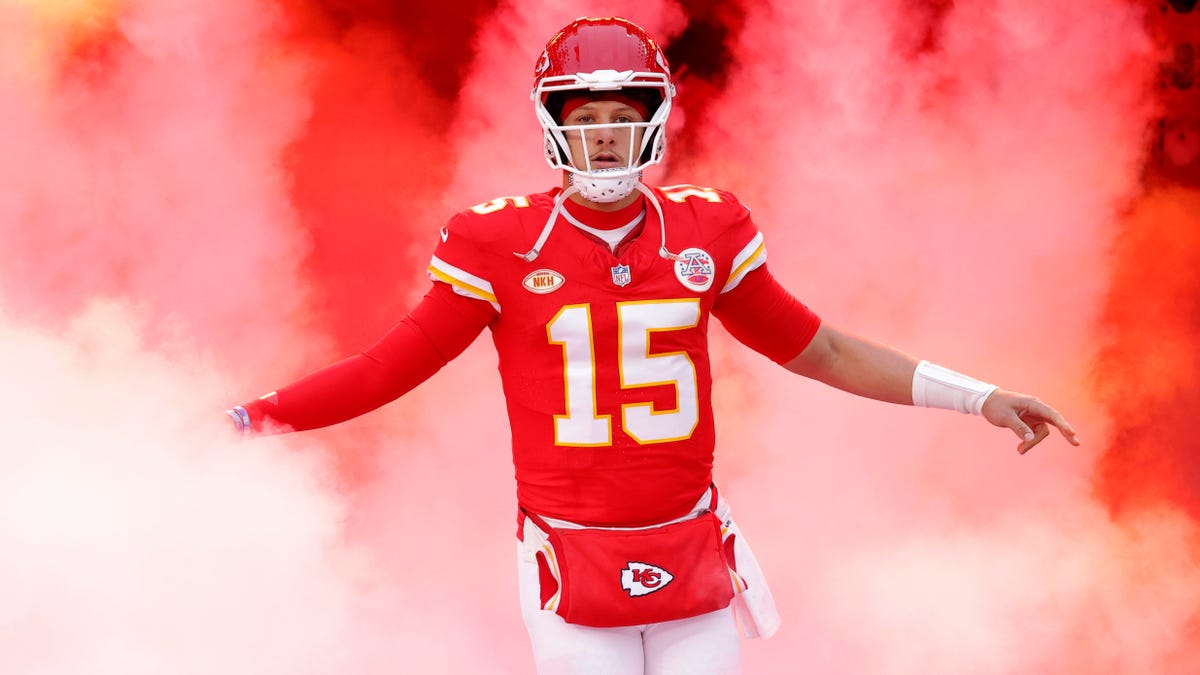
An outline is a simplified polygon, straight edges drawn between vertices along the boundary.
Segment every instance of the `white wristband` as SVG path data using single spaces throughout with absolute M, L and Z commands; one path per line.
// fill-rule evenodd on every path
M 913 405 L 921 407 L 941 408 L 980 416 L 985 399 L 998 387 L 923 360 L 917 366 L 913 374 L 912 393 Z

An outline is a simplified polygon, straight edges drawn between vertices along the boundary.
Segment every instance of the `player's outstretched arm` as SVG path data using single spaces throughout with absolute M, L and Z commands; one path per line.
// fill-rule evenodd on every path
M 459 296 L 442 283 L 436 283 L 420 304 L 370 349 L 315 372 L 283 388 L 227 411 L 236 428 L 243 433 L 303 430 L 336 424 L 373 410 L 397 398 L 418 385 L 463 351 L 496 315 L 488 303 Z
M 1047 437 L 1050 426 L 1055 426 L 1072 445 L 1079 445 L 1078 437 L 1068 422 L 1054 409 L 1032 396 L 1003 390 L 958 373 L 915 358 L 895 348 L 847 333 L 824 322 L 802 353 L 784 365 L 789 370 L 854 394 L 893 403 L 950 409 L 982 416 L 994 425 L 1009 428 L 1022 440 L 1016 449 L 1023 454 Z
M 915 357 L 888 346 L 840 330 L 823 321 L 812 339 L 800 354 L 783 366 L 791 371 L 856 395 L 888 402 L 909 405 L 913 404 L 913 376 L 919 362 Z

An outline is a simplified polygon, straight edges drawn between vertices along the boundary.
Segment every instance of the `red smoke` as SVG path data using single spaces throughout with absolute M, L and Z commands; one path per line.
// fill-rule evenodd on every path
M 1125 220 L 1125 227 L 1115 242 L 1111 290 L 1106 305 L 1102 352 L 1095 378 L 1114 425 L 1110 448 L 1098 466 L 1098 491 L 1118 514 L 1166 505 L 1178 506 L 1193 518 L 1200 518 L 1200 439 L 1187 431 L 1200 404 L 1196 375 L 1200 370 L 1200 325 L 1197 321 L 1200 311 L 1200 192 L 1180 188 L 1156 190 L 1139 200 Z
M 413 287 L 423 286 L 424 266 L 439 221 L 445 217 L 440 200 L 451 172 L 449 146 L 458 84 L 469 63 L 476 24 L 492 3 L 483 1 L 454 3 L 452 11 L 437 5 L 407 6 L 389 1 L 317 1 L 288 3 L 293 24 L 287 45 L 310 64 L 307 74 L 312 108 L 304 129 L 289 148 L 285 158 L 291 179 L 291 198 L 313 243 L 306 264 L 308 277 L 316 282 L 317 324 L 332 332 L 340 351 L 361 349 L 387 329 L 413 298 Z
M 1126 2 L 888 0 L 878 3 L 475 2 L 433 5 L 371 1 L 0 0 L 0 147 L 0 377 L 5 383 L 0 493 L 2 669 L 6 672 L 529 672 L 532 666 L 514 591 L 512 470 L 494 355 L 486 338 L 403 401 L 329 431 L 232 442 L 217 411 L 369 344 L 422 293 L 435 230 L 452 211 L 501 195 L 542 190 L 559 179 L 545 168 L 528 96 L 532 64 L 549 34 L 580 14 L 626 14 L 659 36 L 682 79 L 668 165 L 650 180 L 729 186 L 749 204 L 766 236 L 773 272 L 828 320 L 1002 385 L 1038 394 L 1071 417 L 1087 445 L 1076 450 L 1054 437 L 1024 458 L 1012 452 L 1017 440 L 977 419 L 861 401 L 796 378 L 716 334 L 719 479 L 768 572 L 785 621 L 778 638 L 743 644 L 747 672 L 1194 672 L 1198 666 L 1194 443 L 1183 418 L 1195 407 L 1196 194 L 1167 188 L 1139 197 L 1139 164 L 1155 63 L 1137 6 Z
M 1160 107 L 1160 119 L 1152 128 L 1143 178 L 1148 190 L 1131 204 L 1113 243 L 1110 290 L 1106 301 L 1101 334 L 1103 348 L 1093 377 L 1114 425 L 1112 439 L 1097 468 L 1097 493 L 1117 515 L 1165 505 L 1185 510 L 1192 518 L 1200 517 L 1200 460 L 1196 459 L 1197 442 L 1193 434 L 1177 432 L 1191 423 L 1192 414 L 1200 405 L 1200 389 L 1196 384 L 1196 345 L 1200 337 L 1196 291 L 1200 286 L 1200 88 L 1195 87 L 1198 74 L 1194 50 L 1200 39 L 1200 8 L 1184 12 L 1179 2 L 1180 10 L 1156 6 L 1147 16 L 1148 29 L 1161 53 L 1156 92 Z

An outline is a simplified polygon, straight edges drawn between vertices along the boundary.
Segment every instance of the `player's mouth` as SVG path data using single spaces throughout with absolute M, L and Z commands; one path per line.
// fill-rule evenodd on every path
M 626 168 L 626 163 L 619 156 L 611 152 L 601 152 L 589 158 L 592 169 Z

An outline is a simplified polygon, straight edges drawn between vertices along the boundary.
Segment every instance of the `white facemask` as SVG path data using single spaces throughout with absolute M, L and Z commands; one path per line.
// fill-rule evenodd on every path
M 571 174 L 571 182 L 586 200 L 601 203 L 616 202 L 630 195 L 641 178 L 643 169 L 662 162 L 666 146 L 665 129 L 675 91 L 664 62 L 657 72 L 603 70 L 540 78 L 531 95 L 539 123 L 543 129 L 545 158 L 552 168 L 564 170 Z M 660 95 L 660 101 L 647 121 L 575 126 L 561 125 L 545 106 L 547 96 L 556 92 L 619 92 L 625 88 L 654 91 Z M 583 167 L 575 167 L 572 159 L 568 134 L 589 134 L 604 127 L 625 134 L 629 144 L 616 150 L 630 160 L 631 166 L 594 170 L 583 157 Z M 583 146 L 588 146 L 584 135 Z

